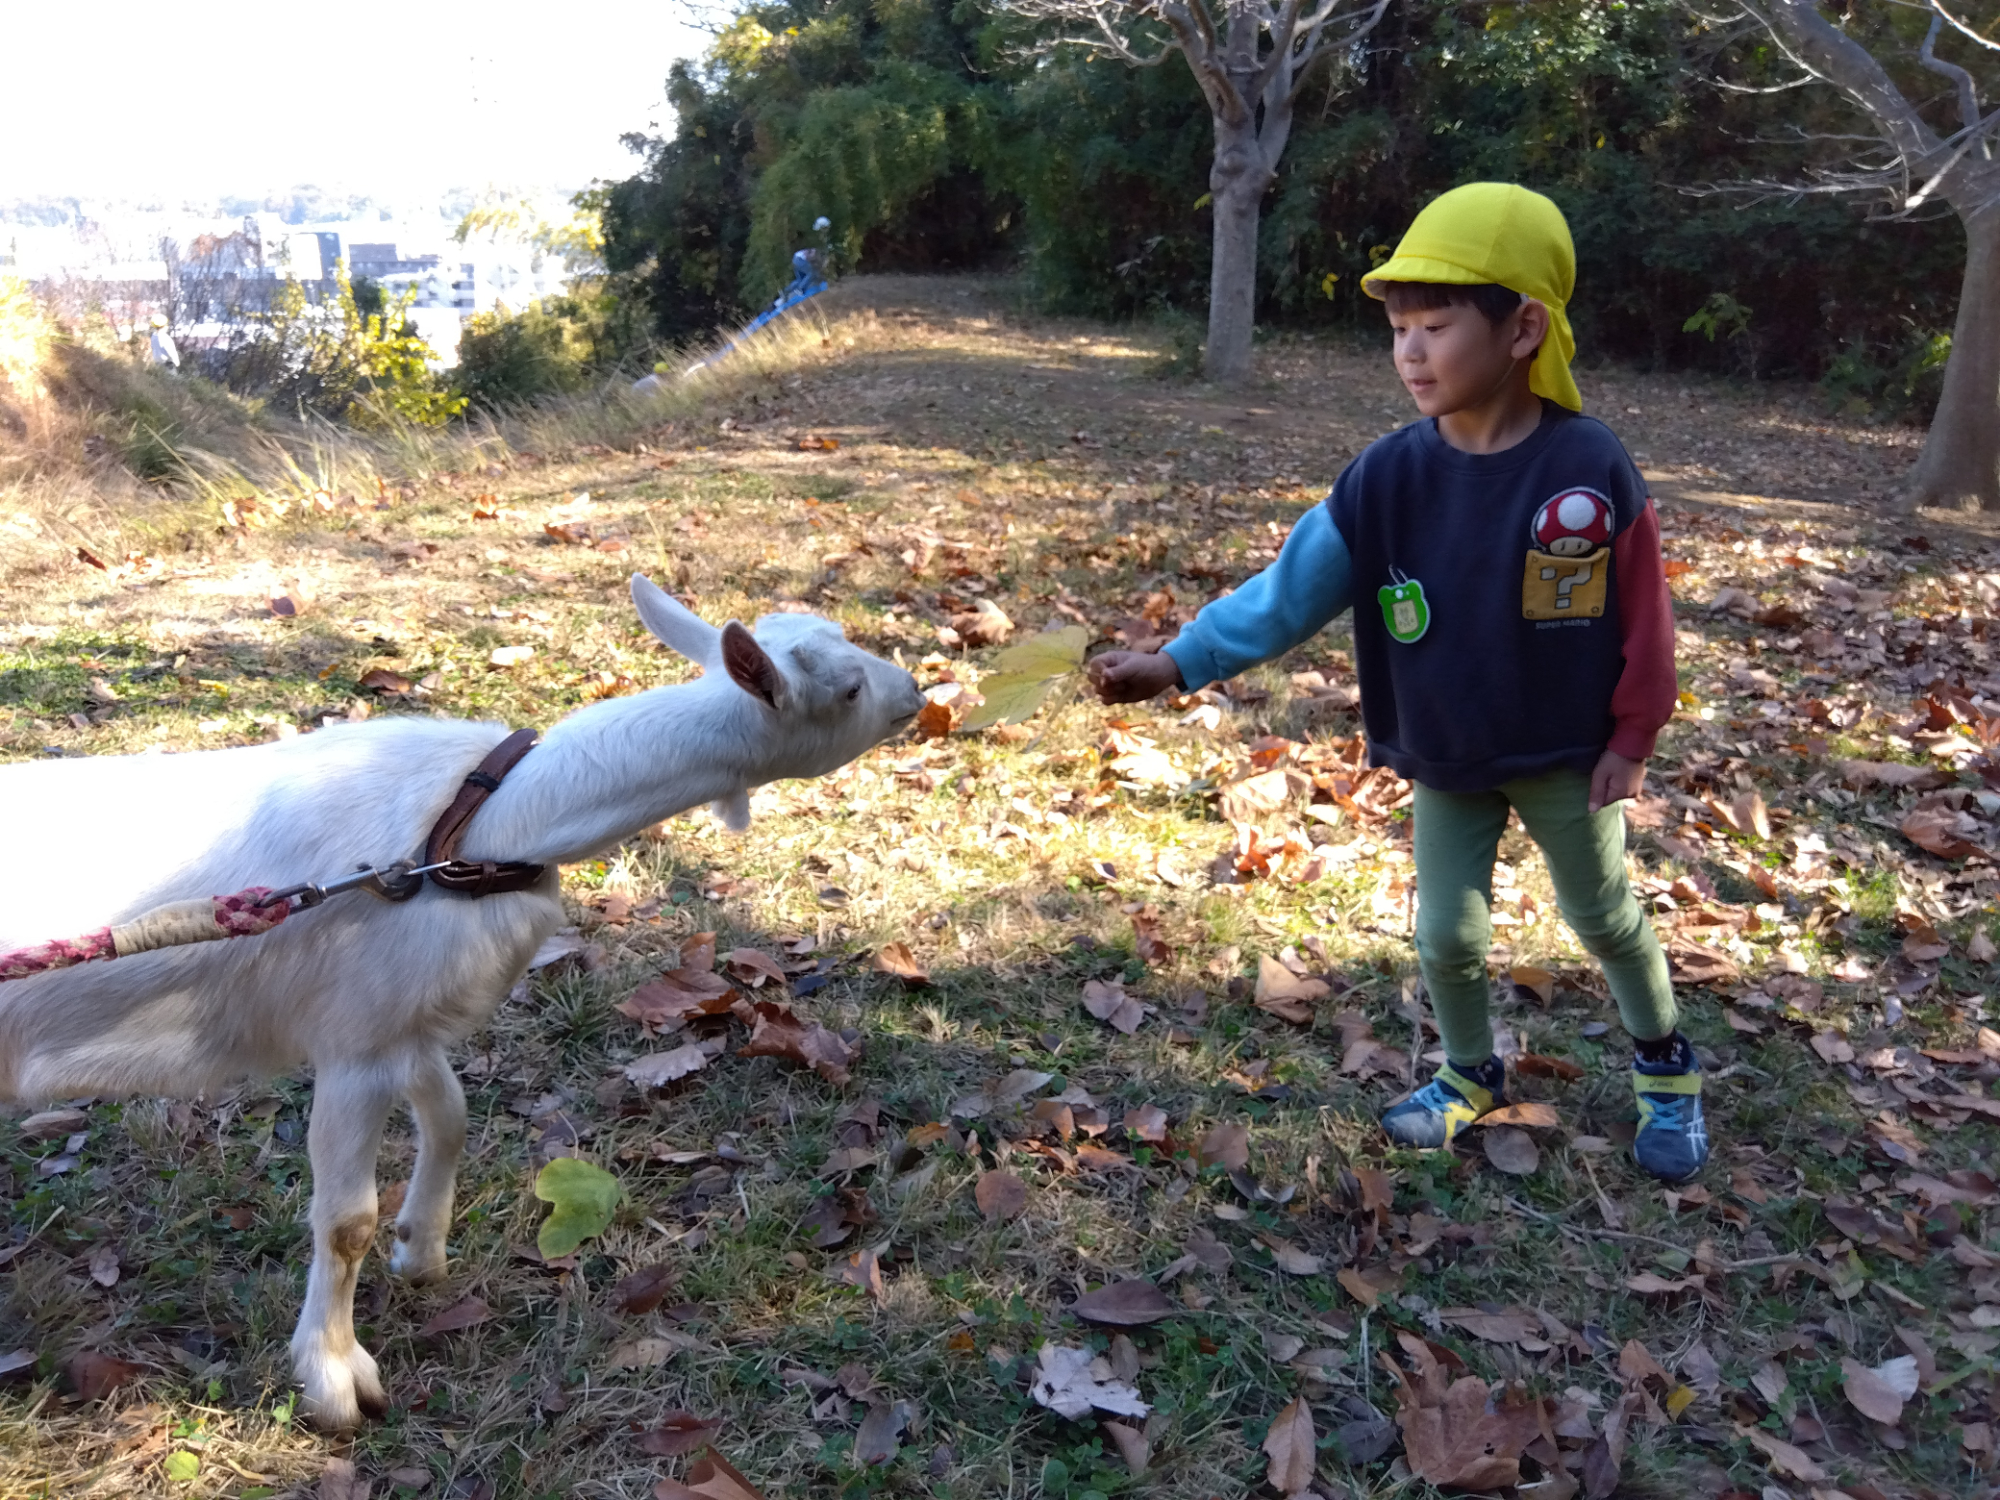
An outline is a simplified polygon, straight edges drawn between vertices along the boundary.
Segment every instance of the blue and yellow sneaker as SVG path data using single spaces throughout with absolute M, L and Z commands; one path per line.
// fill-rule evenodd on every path
M 1380 1119 L 1386 1134 L 1400 1144 L 1427 1150 L 1447 1146 L 1462 1129 L 1505 1102 L 1503 1065 L 1496 1054 L 1478 1067 L 1462 1070 L 1447 1061 L 1430 1082 L 1408 1099 L 1391 1107 Z
M 1639 1165 L 1654 1177 L 1673 1184 L 1694 1176 L 1708 1160 L 1709 1144 L 1701 1104 L 1701 1067 L 1687 1038 L 1677 1031 L 1661 1042 L 1672 1042 L 1671 1052 L 1657 1061 L 1635 1052 L 1632 1072 L 1639 1116 L 1632 1154 Z

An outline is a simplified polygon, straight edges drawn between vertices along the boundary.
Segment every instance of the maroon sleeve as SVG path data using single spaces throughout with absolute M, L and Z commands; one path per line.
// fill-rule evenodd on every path
M 1674 661 L 1674 631 L 1670 596 L 1665 575 L 1656 510 L 1650 497 L 1642 511 L 1613 542 L 1613 559 L 1617 579 L 1624 668 L 1610 700 L 1614 727 L 1608 748 L 1632 761 L 1650 758 L 1659 730 L 1670 720 L 1678 699 L 1678 683 Z

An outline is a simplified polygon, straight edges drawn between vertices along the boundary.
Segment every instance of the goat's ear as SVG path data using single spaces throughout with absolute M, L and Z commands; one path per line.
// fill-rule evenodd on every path
M 736 684 L 775 710 L 780 707 L 785 691 L 784 681 L 776 665 L 748 629 L 731 619 L 720 632 L 723 666 Z
M 641 621 L 656 639 L 695 663 L 709 667 L 717 666 L 722 656 L 720 633 L 641 574 L 634 573 L 630 582 L 631 595 Z

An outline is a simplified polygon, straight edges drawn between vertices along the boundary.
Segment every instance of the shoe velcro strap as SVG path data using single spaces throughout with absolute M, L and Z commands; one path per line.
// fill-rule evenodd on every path
M 1464 1074 L 1448 1062 L 1441 1066 L 1433 1081 L 1444 1084 L 1460 1094 L 1478 1115 L 1482 1115 L 1492 1108 L 1494 1102 L 1492 1092 Z
M 1642 1094 L 1657 1093 L 1699 1096 L 1702 1091 L 1702 1074 L 1692 1071 L 1684 1073 L 1667 1075 L 1649 1075 L 1634 1070 L 1633 1077 L 1635 1091 Z

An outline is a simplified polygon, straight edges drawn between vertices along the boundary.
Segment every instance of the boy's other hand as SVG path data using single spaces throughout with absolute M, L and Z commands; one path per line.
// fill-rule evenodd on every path
M 1616 802 L 1636 798 L 1642 789 L 1645 761 L 1632 760 L 1607 749 L 1602 753 L 1592 773 L 1589 792 L 1588 811 L 1594 814 L 1604 807 Z
M 1108 705 L 1143 701 L 1169 689 L 1181 686 L 1179 670 L 1173 658 L 1165 653 L 1109 651 L 1092 658 L 1087 665 L 1088 679 L 1101 700 Z

